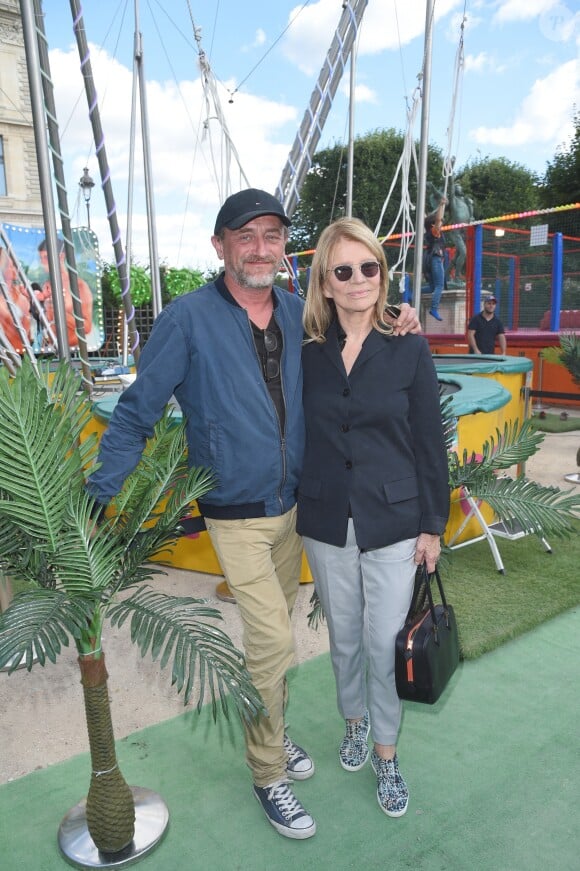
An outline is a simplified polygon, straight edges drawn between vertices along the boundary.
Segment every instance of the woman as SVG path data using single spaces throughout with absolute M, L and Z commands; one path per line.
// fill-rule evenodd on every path
M 297 529 L 304 537 L 306 552 L 329 629 L 331 658 L 337 686 L 338 708 L 346 723 L 346 734 L 339 750 L 340 764 L 348 771 L 360 770 L 369 756 L 367 740 L 370 729 L 375 744 L 370 758 L 377 777 L 377 799 L 387 816 L 402 816 L 408 807 L 408 789 L 399 771 L 396 744 L 402 713 L 394 678 L 395 638 L 404 622 L 410 604 L 417 565 L 425 562 L 430 572 L 436 565 L 449 508 L 447 467 L 436 374 L 426 340 L 418 335 L 395 336 L 381 318 L 386 306 L 388 275 L 383 248 L 369 229 L 357 219 L 343 218 L 324 229 L 313 259 L 304 315 L 306 339 L 303 351 L 306 452 L 299 489 Z

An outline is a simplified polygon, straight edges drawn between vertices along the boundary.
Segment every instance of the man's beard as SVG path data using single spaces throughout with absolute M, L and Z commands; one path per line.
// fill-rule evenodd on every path
M 240 269 L 233 270 L 234 276 L 239 286 L 244 288 L 261 290 L 272 287 L 279 269 L 280 263 L 276 262 L 271 263 L 269 261 L 270 271 L 266 273 L 258 274 L 249 274 L 245 269 L 243 264 Z M 267 261 L 248 261 L 251 262 L 258 262 L 263 263 Z

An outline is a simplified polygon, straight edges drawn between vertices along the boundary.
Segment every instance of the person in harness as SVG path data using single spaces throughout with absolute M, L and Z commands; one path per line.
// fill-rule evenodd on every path
M 438 321 L 443 321 L 439 311 L 439 306 L 445 283 L 445 238 L 442 232 L 443 217 L 447 199 L 442 197 L 437 208 L 426 216 L 424 224 L 425 230 L 424 240 L 425 244 L 423 259 L 423 271 L 425 278 L 428 282 L 432 296 L 429 314 Z

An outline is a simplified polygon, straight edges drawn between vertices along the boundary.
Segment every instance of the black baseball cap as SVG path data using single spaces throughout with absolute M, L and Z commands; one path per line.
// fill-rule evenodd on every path
M 489 295 L 484 298 L 484 302 L 497 302 L 497 301 L 496 297 L 492 295 Z
M 213 234 L 217 236 L 224 227 L 233 230 L 240 228 L 255 218 L 265 215 L 276 215 L 288 227 L 291 222 L 285 212 L 282 204 L 277 198 L 262 190 L 250 188 L 231 195 L 224 202 L 218 213 Z

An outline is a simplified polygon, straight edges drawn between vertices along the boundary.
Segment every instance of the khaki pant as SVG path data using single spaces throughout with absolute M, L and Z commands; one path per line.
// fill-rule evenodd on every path
M 255 785 L 264 786 L 285 777 L 287 759 L 283 745 L 286 684 L 285 675 L 294 659 L 294 648 L 291 615 L 298 590 L 301 569 L 302 543 L 295 530 L 296 507 L 282 516 L 239 520 L 218 520 L 206 518 L 206 526 L 228 584 L 235 594 L 243 623 L 243 638 L 247 667 L 255 686 L 261 695 L 268 713 L 255 724 L 246 726 L 247 761 L 252 771 Z

